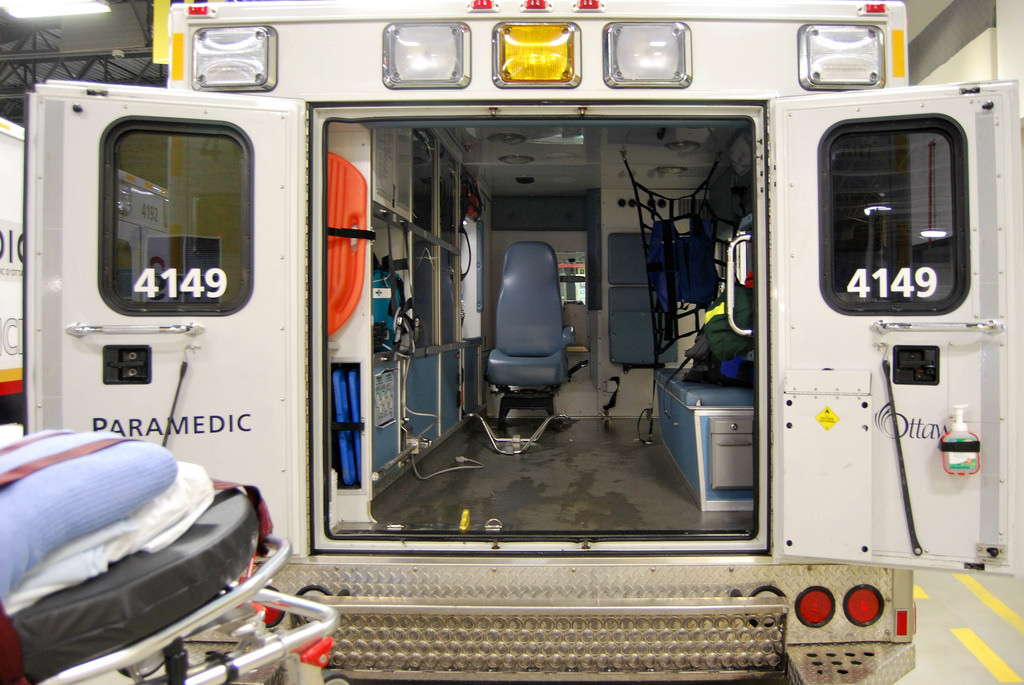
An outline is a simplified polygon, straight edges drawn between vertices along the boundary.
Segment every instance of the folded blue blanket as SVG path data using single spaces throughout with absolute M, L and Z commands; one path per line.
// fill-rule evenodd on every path
M 125 441 L 88 455 L 51 465 L 0 488 L 0 601 L 19 577 L 42 560 L 49 551 L 68 541 L 99 529 L 127 516 L 147 501 L 165 490 L 174 482 L 177 472 L 177 463 L 169 451 L 156 444 L 140 441 Z M 63 433 L 51 431 L 52 435 L 0 456 L 0 474 L 31 461 L 100 439 L 123 437 L 109 432 L 81 433 Z

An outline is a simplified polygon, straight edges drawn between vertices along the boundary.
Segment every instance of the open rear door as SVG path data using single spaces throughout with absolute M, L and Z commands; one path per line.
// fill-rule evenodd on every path
M 1019 114 L 1015 84 L 995 83 L 786 98 L 771 103 L 769 124 L 774 181 L 770 199 L 773 350 L 771 372 L 774 492 L 773 539 L 777 557 L 844 561 L 874 564 L 1017 571 L 1021 568 L 1020 494 L 1021 314 L 1022 241 Z M 967 429 L 981 444 L 948 438 L 956 406 L 962 405 Z
M 294 101 L 87 84 L 41 84 L 30 98 L 31 139 L 28 147 L 26 320 L 32 323 L 26 360 L 30 429 L 107 430 L 166 445 L 179 460 L 202 464 L 213 478 L 258 485 L 281 523 L 290 499 L 301 492 L 304 439 L 304 285 L 305 185 L 304 110 Z M 288 538 L 297 539 L 300 531 L 280 530 Z

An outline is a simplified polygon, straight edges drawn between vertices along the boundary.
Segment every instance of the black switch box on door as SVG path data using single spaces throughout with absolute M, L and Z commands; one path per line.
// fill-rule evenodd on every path
M 149 346 L 108 345 L 103 347 L 103 381 L 104 385 L 125 384 L 148 384 L 151 379 L 151 350 Z
M 893 347 L 893 383 L 901 384 L 939 385 L 939 348 L 935 346 L 914 346 L 898 345 Z

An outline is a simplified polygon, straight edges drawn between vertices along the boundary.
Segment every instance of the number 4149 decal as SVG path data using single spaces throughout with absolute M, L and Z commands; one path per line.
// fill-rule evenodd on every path
M 149 299 L 158 299 L 164 297 L 175 299 L 181 294 L 188 294 L 195 298 L 220 298 L 227 289 L 227 275 L 221 268 L 202 269 L 196 268 L 189 269 L 179 283 L 177 269 L 170 268 L 158 274 L 155 268 L 149 267 L 142 271 L 133 286 L 133 292 L 142 294 Z
M 898 270 L 892 280 L 887 268 L 880 268 L 868 276 L 867 268 L 860 268 L 855 271 L 846 288 L 847 293 L 854 293 L 861 299 L 874 295 L 884 300 L 895 294 L 907 298 L 915 296 L 919 298 L 928 298 L 935 294 L 938 286 L 938 276 L 932 267 L 922 267 L 915 269 L 904 267 Z M 877 287 L 877 293 L 871 292 Z

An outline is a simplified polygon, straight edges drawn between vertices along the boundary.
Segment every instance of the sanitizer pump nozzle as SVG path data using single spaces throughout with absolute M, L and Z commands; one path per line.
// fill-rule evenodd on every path
M 980 468 L 980 442 L 979 437 L 969 431 L 963 417 L 967 405 L 953 405 L 953 421 L 952 428 L 941 437 L 940 447 L 943 457 L 943 466 L 946 472 L 953 475 L 970 475 L 978 472 Z

